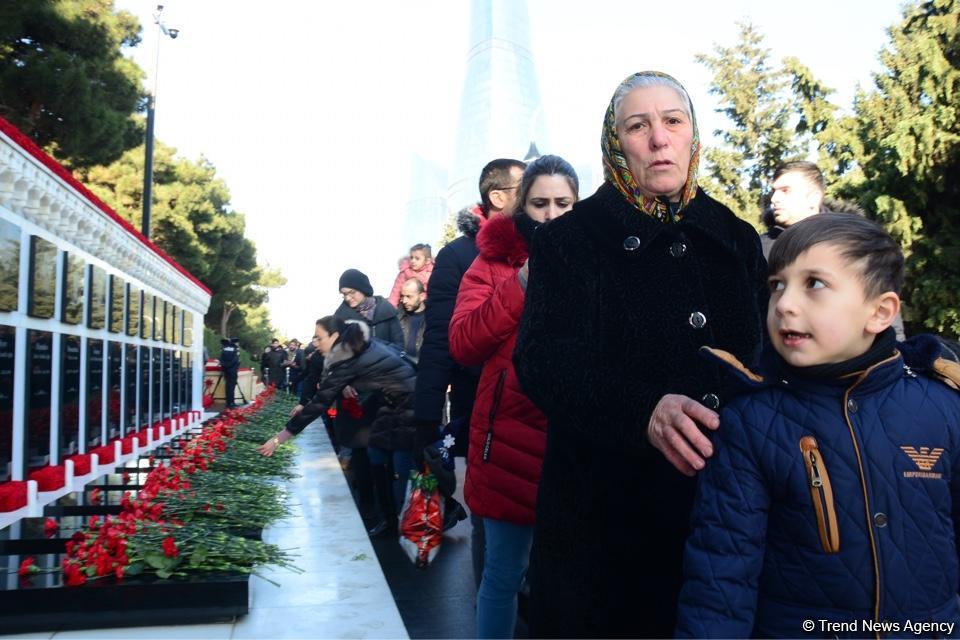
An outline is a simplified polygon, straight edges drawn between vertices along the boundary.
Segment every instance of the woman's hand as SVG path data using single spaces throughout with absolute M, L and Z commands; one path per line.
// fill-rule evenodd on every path
M 303 411 L 304 407 L 305 406 L 301 404 L 297 404 L 291 411 L 289 415 L 292 418 L 296 416 Z
M 357 392 L 352 386 L 348 385 L 343 389 L 342 396 L 349 399 L 356 399 L 358 396 Z
M 676 394 L 667 394 L 660 399 L 651 416 L 647 434 L 651 444 L 660 451 L 674 467 L 687 476 L 693 476 L 705 466 L 705 459 L 713 455 L 713 447 L 709 440 L 698 428 L 698 423 L 714 431 L 720 426 L 719 417 L 716 413 L 689 397 Z
M 257 448 L 257 451 L 262 455 L 266 457 L 272 456 L 278 446 L 293 436 L 294 435 L 285 429 L 269 439 L 262 445 Z

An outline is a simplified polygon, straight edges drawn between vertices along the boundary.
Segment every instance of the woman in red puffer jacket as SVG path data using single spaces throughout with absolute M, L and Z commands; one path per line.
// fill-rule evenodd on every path
M 479 255 L 462 279 L 450 327 L 449 340 L 451 357 L 463 366 L 483 366 L 470 424 L 470 444 L 465 486 L 466 502 L 474 514 L 482 517 L 486 541 L 483 576 L 478 594 L 477 621 L 478 638 L 512 637 L 516 618 L 517 595 L 528 565 L 533 533 L 536 499 L 546 442 L 546 418 L 521 391 L 513 366 L 512 358 L 523 306 L 529 244 L 538 226 L 568 211 L 578 199 L 578 178 L 569 163 L 556 156 L 543 156 L 529 165 L 524 174 L 518 199 L 520 211 L 512 217 L 506 215 L 488 220 L 477 236 Z

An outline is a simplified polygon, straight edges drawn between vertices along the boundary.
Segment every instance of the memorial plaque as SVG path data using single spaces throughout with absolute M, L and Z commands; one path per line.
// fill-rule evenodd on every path
M 137 375 L 137 366 L 138 362 L 137 353 L 137 347 L 133 345 L 125 345 L 125 352 L 126 350 L 124 375 L 125 385 L 125 404 L 124 411 L 125 433 L 130 433 L 139 430 L 141 425 L 138 420 L 137 403 L 138 380 Z
M 172 391 L 173 389 L 172 411 L 175 415 L 183 410 L 183 386 L 182 353 L 179 351 L 172 351 L 173 378 Z
M 56 292 L 57 258 L 57 246 L 41 237 L 31 236 L 30 249 L 30 264 L 28 294 L 28 315 L 39 318 L 54 318 Z
M 20 266 L 20 242 L 21 232 L 19 227 L 0 217 L 0 311 L 16 311 L 18 307 L 19 280 Z
M 165 301 L 158 296 L 155 296 L 154 311 L 153 339 L 160 341 L 164 340 Z
M 89 265 L 88 274 L 89 289 L 88 296 L 88 327 L 92 329 L 102 329 L 105 325 L 106 303 L 106 275 L 104 270 L 94 265 Z
M 85 274 L 86 263 L 79 255 L 65 251 L 63 267 L 63 283 L 61 320 L 66 323 L 76 325 L 83 323 Z
M 50 332 L 31 330 L 27 332 L 26 395 L 26 468 L 34 468 L 44 466 L 50 462 L 50 446 L 52 359 L 53 336 Z
M 14 385 L 15 339 L 16 332 L 14 327 L 0 325 L 0 482 L 11 479 L 12 473 Z
M 153 339 L 153 314 L 154 296 L 146 291 L 142 291 L 141 318 L 140 334 L 142 338 L 149 339 Z
M 139 356 L 140 364 L 138 375 L 139 398 L 138 413 L 138 424 L 142 426 L 149 426 L 152 422 L 150 418 L 151 405 L 150 390 L 151 390 L 150 379 L 151 366 L 150 363 L 150 347 L 140 347 L 140 352 Z
M 86 437 L 87 449 L 93 448 L 100 445 L 103 441 L 102 424 L 103 408 L 102 394 L 103 388 L 104 353 L 102 340 L 88 339 L 87 343 L 86 416 Z
M 116 342 L 109 342 L 107 350 L 108 381 L 107 406 L 107 426 L 108 440 L 114 439 L 121 435 L 121 413 L 123 348 L 121 344 Z
M 81 348 L 81 340 L 78 336 L 62 335 L 61 340 L 60 363 L 60 406 L 59 459 L 78 452 L 79 446 L 81 364 L 80 352 Z
M 152 359 L 151 366 L 152 375 L 151 404 L 151 408 L 152 414 L 151 419 L 151 423 L 157 422 L 162 419 L 162 413 L 163 409 L 161 403 L 162 381 L 162 350 L 158 348 L 151 348 L 151 355 Z
M 191 312 L 186 312 L 185 310 L 184 315 L 183 338 L 182 344 L 186 347 L 192 347 L 193 339 L 193 316 Z
M 108 330 L 112 333 L 122 333 L 124 330 L 124 307 L 125 287 L 122 279 L 114 275 L 109 275 L 110 290 L 108 319 L 109 317 Z
M 185 410 L 191 410 L 193 407 L 192 401 L 193 387 L 193 380 L 194 372 L 192 366 L 192 355 L 188 352 L 184 352 L 184 369 L 185 373 L 184 378 L 184 387 L 185 391 L 184 396 L 184 405 Z
M 127 324 L 126 331 L 127 335 L 135 337 L 139 335 L 140 319 L 140 290 L 134 285 L 127 283 Z
M 173 386 L 173 352 L 169 350 L 164 350 L 164 377 L 164 387 L 163 391 L 164 397 L 164 417 L 171 417 L 174 397 Z

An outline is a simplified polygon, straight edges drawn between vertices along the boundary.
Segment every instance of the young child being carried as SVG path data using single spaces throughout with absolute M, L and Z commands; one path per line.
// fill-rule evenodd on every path
M 415 244 L 410 248 L 408 258 L 400 262 L 401 267 L 389 296 L 389 302 L 399 309 L 401 291 L 404 283 L 411 278 L 416 278 L 427 288 L 428 282 L 433 270 L 432 250 L 430 244 Z
M 959 633 L 957 525 L 960 511 L 960 365 L 940 358 L 940 342 L 930 335 L 897 344 L 891 324 L 897 314 L 905 261 L 898 245 L 878 225 L 856 215 L 822 213 L 787 228 L 773 246 L 769 260 L 771 296 L 767 320 L 772 348 L 765 349 L 758 372 L 749 371 L 727 353 L 705 348 L 706 354 L 731 372 L 737 391 L 723 410 L 712 457 L 701 474 L 687 547 L 676 634 L 681 637 L 841 637 L 873 635 L 939 637 Z

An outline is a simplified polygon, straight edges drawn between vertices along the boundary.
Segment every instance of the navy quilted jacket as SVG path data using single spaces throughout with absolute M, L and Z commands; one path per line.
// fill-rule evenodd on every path
M 748 372 L 730 357 L 726 363 L 743 390 L 722 412 L 720 428 L 714 437 L 715 453 L 700 476 L 685 557 L 684 582 L 679 605 L 677 635 L 681 637 L 795 637 L 804 635 L 803 621 L 814 620 L 813 637 L 871 636 L 867 621 L 887 622 L 893 636 L 918 637 L 906 621 L 958 623 L 958 552 L 955 533 L 960 507 L 960 395 L 933 375 L 940 346 L 930 337 L 922 336 L 897 346 L 901 352 L 846 380 L 812 382 L 789 376 L 771 349 L 763 358 L 764 377 Z M 929 629 L 920 636 L 946 635 Z M 821 620 L 845 624 L 840 627 L 825 625 Z M 951 629 L 960 635 L 960 624 Z

